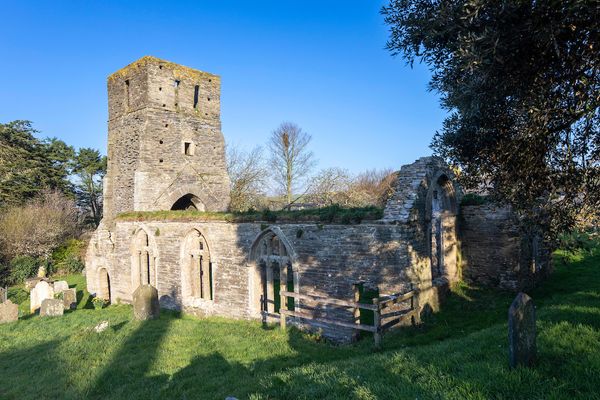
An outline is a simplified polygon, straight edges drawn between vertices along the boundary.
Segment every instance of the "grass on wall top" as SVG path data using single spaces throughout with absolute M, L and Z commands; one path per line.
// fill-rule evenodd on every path
M 364 221 L 374 221 L 383 218 L 383 209 L 375 207 L 345 208 L 335 205 L 331 206 L 311 209 L 287 211 L 288 210 L 273 211 L 269 210 L 240 212 L 214 212 L 192 211 L 138 211 L 122 213 L 117 216 L 117 220 L 126 221 L 144 221 L 148 220 L 157 221 L 219 221 L 240 223 L 245 222 L 289 222 L 293 223 L 306 222 L 313 222 L 343 224 L 358 224 Z

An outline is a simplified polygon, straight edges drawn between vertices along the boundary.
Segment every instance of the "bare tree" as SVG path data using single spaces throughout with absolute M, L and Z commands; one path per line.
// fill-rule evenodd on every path
M 229 207 L 230 211 L 245 211 L 252 208 L 257 209 L 261 208 L 265 206 L 265 193 L 264 188 L 267 186 L 269 173 L 266 167 L 262 148 L 258 146 L 254 148 L 249 152 L 245 152 L 231 145 L 227 145 L 227 167 L 231 184 L 231 199 Z
M 336 204 L 347 207 L 352 205 L 349 196 L 349 192 L 352 182 L 352 178 L 347 170 L 335 167 L 323 169 L 311 179 L 307 197 L 308 201 L 320 207 Z
M 270 153 L 270 165 L 272 169 L 273 179 L 281 191 L 285 194 L 288 205 L 292 203 L 292 198 L 293 192 L 300 184 L 302 179 L 306 177 L 316 164 L 313 153 L 307 148 L 312 138 L 309 134 L 305 132 L 296 124 L 289 122 L 285 122 L 272 132 L 268 145 Z
M 351 195 L 355 204 L 363 206 L 370 205 L 380 207 L 384 207 L 387 201 L 393 192 L 393 187 L 397 174 L 391 169 L 374 170 L 366 171 L 357 175 L 354 179 L 350 189 Z

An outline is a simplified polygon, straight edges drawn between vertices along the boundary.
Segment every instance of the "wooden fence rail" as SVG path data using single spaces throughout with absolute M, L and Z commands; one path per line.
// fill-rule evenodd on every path
M 285 330 L 287 324 L 286 317 L 293 317 L 328 325 L 351 328 L 357 331 L 367 331 L 373 333 L 375 348 L 380 348 L 383 333 L 392 327 L 409 318 L 413 318 L 416 314 L 414 299 L 418 292 L 416 289 L 409 292 L 383 296 L 372 299 L 372 304 L 362 303 L 358 302 L 358 295 L 355 295 L 355 301 L 350 301 L 285 291 L 280 292 L 280 327 Z M 313 302 L 318 306 L 325 305 L 333 305 L 346 308 L 350 308 L 354 310 L 354 323 L 327 318 L 316 317 L 308 313 L 295 310 L 290 310 L 286 307 L 288 298 Z M 411 300 L 410 309 L 393 311 L 382 314 L 382 310 L 407 300 Z M 373 311 L 373 325 L 360 324 L 360 310 L 368 310 Z M 398 317 L 384 323 L 382 321 L 393 317 Z M 262 317 L 266 317 L 265 311 Z

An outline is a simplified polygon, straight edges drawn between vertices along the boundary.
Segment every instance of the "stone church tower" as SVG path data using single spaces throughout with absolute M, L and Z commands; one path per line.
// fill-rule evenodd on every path
M 220 119 L 220 77 L 152 57 L 146 56 L 112 74 L 108 79 L 109 120 L 108 149 L 108 169 L 104 185 L 104 215 L 107 221 L 112 221 L 117 214 L 129 211 L 180 210 L 193 209 L 204 211 L 225 211 L 229 202 L 229 179 L 226 168 L 224 144 Z

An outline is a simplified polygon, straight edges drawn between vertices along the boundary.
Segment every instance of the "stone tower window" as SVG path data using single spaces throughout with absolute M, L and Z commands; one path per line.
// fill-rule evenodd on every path
M 191 142 L 184 142 L 183 145 L 183 150 L 184 154 L 189 156 L 194 155 L 195 147 L 193 143 Z
M 195 85 L 194 90 L 193 108 L 196 109 L 198 108 L 199 90 L 199 85 Z
M 130 82 L 129 80 L 125 80 L 126 92 L 126 103 L 128 110 L 130 106 Z
M 174 83 L 174 87 L 177 88 L 178 88 L 180 84 L 180 80 L 175 80 Z

